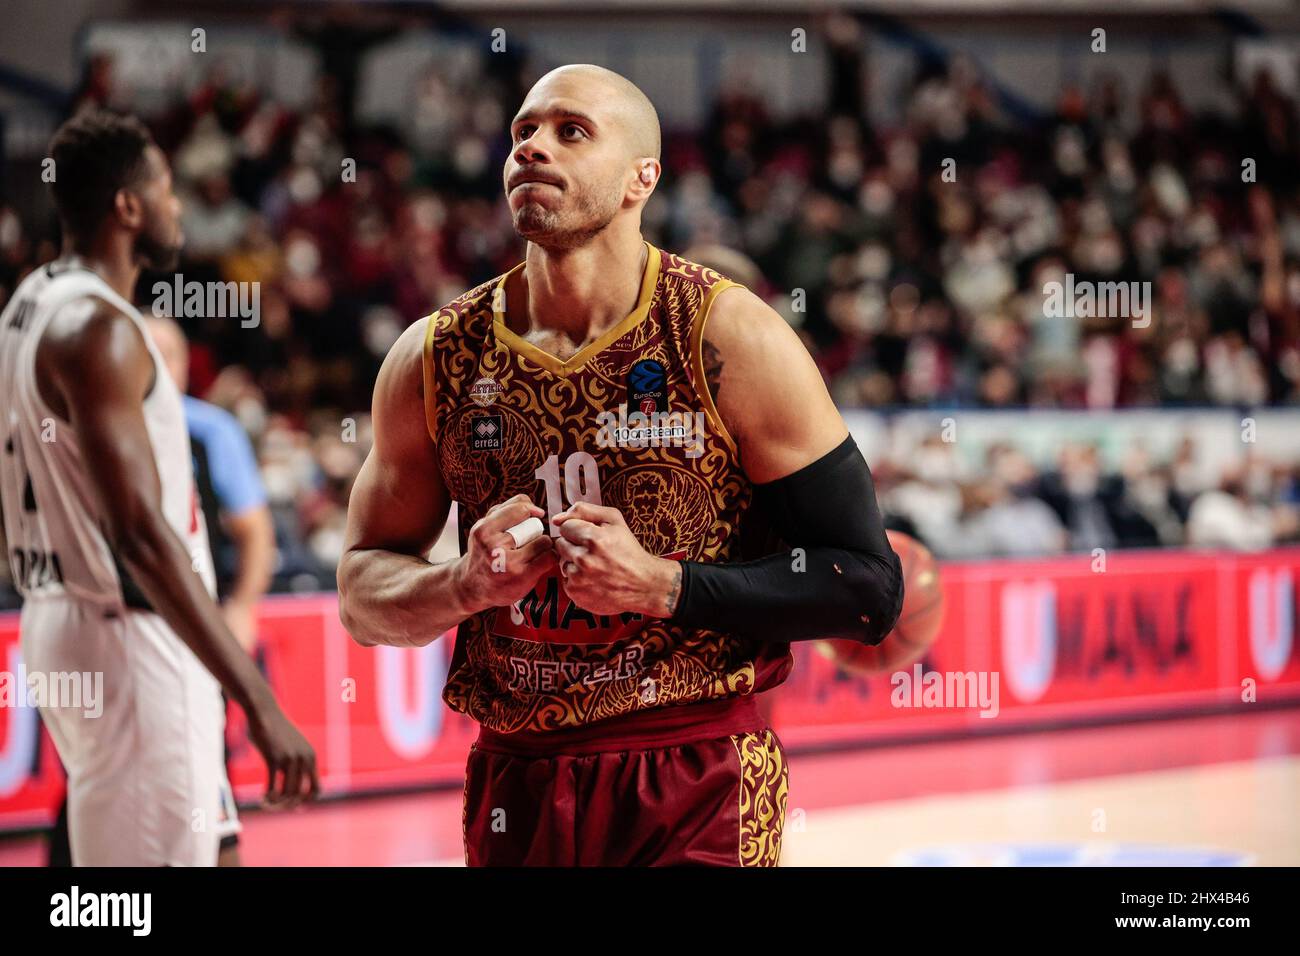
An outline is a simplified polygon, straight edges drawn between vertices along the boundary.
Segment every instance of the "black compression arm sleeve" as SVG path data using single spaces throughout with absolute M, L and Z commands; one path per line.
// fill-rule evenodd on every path
M 897 621 L 903 598 L 901 566 L 886 537 L 868 467 L 851 436 L 833 451 L 784 479 L 755 486 L 754 507 L 763 509 L 791 551 L 743 563 L 725 564 L 682 562 L 682 586 L 679 604 L 670 621 L 685 626 L 727 631 L 770 641 L 789 641 L 825 637 L 844 637 L 875 645 L 882 641 Z

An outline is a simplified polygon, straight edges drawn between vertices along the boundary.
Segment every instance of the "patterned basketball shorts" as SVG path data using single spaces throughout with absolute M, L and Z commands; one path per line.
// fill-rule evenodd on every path
M 780 741 L 770 727 L 757 731 L 650 749 L 610 751 L 579 755 L 530 756 L 493 750 L 480 738 L 469 754 L 464 799 L 464 834 L 467 866 L 667 866 L 672 865 L 775 866 L 779 861 L 789 777 Z

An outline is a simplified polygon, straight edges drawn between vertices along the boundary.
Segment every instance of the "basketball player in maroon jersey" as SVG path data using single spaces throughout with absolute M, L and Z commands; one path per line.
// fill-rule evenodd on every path
M 527 241 L 526 261 L 411 326 L 394 346 L 377 377 L 373 408 L 375 441 L 351 494 L 346 551 L 338 570 L 342 621 L 361 645 L 422 646 L 458 626 L 444 700 L 481 724 L 467 767 L 464 812 L 466 859 L 470 865 L 775 865 L 779 858 L 788 779 L 780 743 L 756 707 L 756 695 L 781 683 L 791 669 L 790 641 L 835 635 L 878 644 L 896 621 L 902 599 L 901 568 L 884 534 L 869 472 L 808 353 L 781 317 L 743 286 L 643 241 L 640 215 L 661 174 L 659 121 L 651 102 L 627 79 L 597 66 L 571 65 L 550 72 L 533 87 L 513 121 L 503 181 L 516 232 Z M 439 565 L 425 560 L 455 500 L 462 557 Z M 514 529 L 532 517 L 546 523 L 532 540 Z

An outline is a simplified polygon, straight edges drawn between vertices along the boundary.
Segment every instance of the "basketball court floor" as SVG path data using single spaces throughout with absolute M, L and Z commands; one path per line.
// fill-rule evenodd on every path
M 783 865 L 1300 865 L 1300 708 L 1084 729 L 1023 734 L 792 757 Z M 244 861 L 251 865 L 328 866 L 463 865 L 459 789 L 325 803 L 285 815 L 254 811 L 245 812 Z M 0 866 L 40 865 L 45 857 L 42 837 L 0 838 Z

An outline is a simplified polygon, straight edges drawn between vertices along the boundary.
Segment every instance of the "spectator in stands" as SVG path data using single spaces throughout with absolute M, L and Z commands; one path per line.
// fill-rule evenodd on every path
M 185 255 L 187 259 L 214 263 L 235 249 L 245 234 L 251 214 L 250 210 L 232 194 L 229 178 L 224 172 L 213 172 L 197 183 L 194 192 L 185 198 L 182 225 L 185 236 Z
M 1244 551 L 1262 550 L 1274 544 L 1276 531 L 1274 515 L 1269 507 L 1246 493 L 1244 482 L 1244 469 L 1235 466 L 1223 476 L 1218 488 L 1199 495 L 1191 506 L 1187 524 L 1187 543 L 1194 547 L 1225 548 Z
M 1023 487 L 1013 488 L 997 478 L 989 478 L 968 488 L 968 515 L 962 523 L 948 555 L 952 557 L 1036 557 L 1064 553 L 1068 537 L 1054 511 Z

